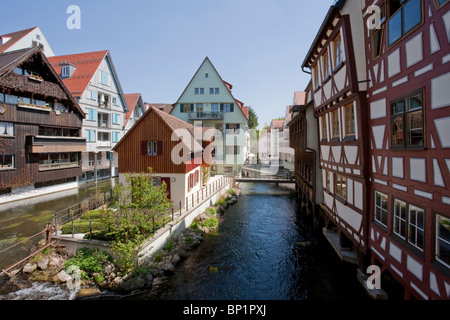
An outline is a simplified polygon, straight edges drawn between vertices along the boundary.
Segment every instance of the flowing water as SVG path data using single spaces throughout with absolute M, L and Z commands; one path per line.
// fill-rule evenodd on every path
M 367 299 L 356 279 L 356 269 L 340 261 L 319 232 L 314 231 L 308 218 L 304 213 L 291 187 L 259 184 L 243 184 L 241 196 L 236 204 L 228 209 L 217 233 L 205 235 L 205 240 L 200 246 L 175 272 L 166 284 L 139 297 L 143 300 L 328 300 L 363 300 Z
M 303 211 L 291 186 L 255 184 L 243 184 L 241 195 L 237 203 L 229 208 L 224 216 L 217 233 L 207 234 L 203 243 L 175 271 L 174 275 L 161 285 L 146 293 L 131 299 L 135 300 L 342 300 L 368 300 L 356 279 L 356 268 L 340 261 L 320 232 L 312 229 L 312 223 Z M 21 207 L 0 213 L 0 240 L 6 237 L 12 238 L 37 232 L 44 222 L 62 207 L 74 204 L 92 191 L 93 186 L 86 186 L 73 195 L 26 207 Z M 62 286 L 34 283 L 19 291 L 0 298 L 0 299 L 37 300 L 55 299 L 60 300 L 69 300 L 74 297 Z M 18 224 L 16 228 L 8 227 L 12 222 Z M 109 185 L 105 184 L 101 186 L 107 189 Z M 29 220 L 36 220 L 34 226 Z

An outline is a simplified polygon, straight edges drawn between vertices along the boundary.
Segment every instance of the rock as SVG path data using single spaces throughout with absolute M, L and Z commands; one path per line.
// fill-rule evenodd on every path
M 145 287 L 146 283 L 145 279 L 143 275 L 139 275 L 138 277 L 131 277 L 124 281 L 121 286 L 121 290 L 127 292 L 132 292 L 136 290 L 141 289 Z
M 209 219 L 209 217 L 204 213 L 200 214 L 195 220 L 196 221 L 200 223 L 201 223 Z
M 175 254 L 171 256 L 170 261 L 174 266 L 178 264 L 181 260 L 180 256 L 176 254 Z
M 64 283 L 72 279 L 71 275 L 70 277 L 64 270 L 59 273 L 58 272 L 57 279 L 60 281 Z
M 83 288 L 78 291 L 75 299 L 81 299 L 90 297 L 97 296 L 102 294 L 100 290 L 97 288 Z
M 151 268 L 150 270 L 149 268 L 149 273 L 155 278 L 164 274 L 164 271 L 160 269 L 156 268 Z
M 62 257 L 58 256 L 51 256 L 49 260 L 48 266 L 50 267 L 54 267 L 56 269 L 60 269 L 64 267 L 64 259 Z
M 163 261 L 157 264 L 157 268 L 164 271 L 165 272 L 173 272 L 173 271 L 175 267 L 171 262 L 167 260 L 163 260 Z
M 218 209 L 218 213 L 223 215 L 226 211 L 226 208 L 222 206 L 219 206 Z
M 45 258 L 41 260 L 38 264 L 39 269 L 44 270 L 46 270 L 49 264 L 49 259 Z
M 37 268 L 37 264 L 36 264 L 29 263 L 24 266 L 22 271 L 24 272 L 22 273 L 29 273 L 27 274 L 34 272 Z

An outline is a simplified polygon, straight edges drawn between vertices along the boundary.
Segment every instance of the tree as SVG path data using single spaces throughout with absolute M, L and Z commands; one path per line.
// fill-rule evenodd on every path
M 250 105 L 249 110 L 249 116 L 248 125 L 250 129 L 255 129 L 259 126 L 258 117 L 256 113 L 252 107 Z

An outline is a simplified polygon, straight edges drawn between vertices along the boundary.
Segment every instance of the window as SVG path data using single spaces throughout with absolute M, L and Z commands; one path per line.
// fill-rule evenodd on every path
M 12 123 L 4 122 L 0 122 L 0 136 L 14 136 L 14 124 Z
M 42 171 L 42 169 L 49 169 L 66 167 L 70 167 L 79 166 L 79 158 L 78 153 L 52 153 L 50 154 L 39 154 L 39 167 Z
M 112 104 L 115 106 L 119 105 L 117 103 L 117 99 L 118 98 L 114 97 L 112 99 Z
M 443 5 L 449 1 L 450 0 L 435 0 L 436 4 L 436 7 L 439 8 L 443 6 Z
M 117 143 L 119 140 L 119 132 L 113 132 L 113 143 Z
M 87 109 L 88 113 L 87 111 L 88 116 L 87 120 L 92 121 L 96 121 L 96 119 L 97 111 L 93 109 Z
M 87 131 L 88 133 L 88 142 L 95 142 L 96 140 L 96 134 L 95 130 L 89 130 Z
M 229 167 L 228 166 L 224 167 L 224 173 L 233 173 L 233 167 Z
M 180 107 L 180 112 L 183 113 L 188 113 L 193 111 L 194 107 L 194 105 L 192 104 L 181 104 Z
M 394 199 L 394 233 L 399 236 L 403 239 L 417 248 L 423 250 L 424 246 L 424 230 L 425 214 L 424 210 L 420 208 L 397 199 Z
M 93 100 L 98 101 L 98 92 L 96 91 L 91 91 L 91 94 L 90 99 Z
M 341 198 L 345 200 L 347 200 L 347 178 L 343 176 L 337 174 L 336 176 L 335 187 L 335 194 Z
M 437 214 L 436 217 L 436 247 L 435 256 L 437 260 L 445 265 L 450 269 L 450 219 L 441 215 Z
M 195 95 L 200 95 L 198 94 L 203 95 L 204 95 L 204 88 L 195 88 Z
M 317 63 L 315 67 L 313 67 L 313 75 L 314 89 L 316 89 L 319 85 L 319 76 L 318 65 Z
M 101 71 L 101 84 L 105 85 L 109 85 L 109 74 L 107 72 Z
M 17 105 L 18 103 L 19 96 L 18 98 L 18 96 L 6 94 L 5 97 L 5 103 L 10 104 Z
M 0 102 L 4 102 L 5 101 L 5 97 L 4 93 L 0 93 Z
M 341 35 L 340 32 L 333 41 L 333 56 L 334 68 L 338 67 L 342 62 L 343 60 L 343 51 Z
M 345 106 L 345 135 L 348 136 L 354 136 L 356 131 L 355 126 L 355 112 L 353 103 L 349 104 L 350 105 Z
M 200 95 L 204 95 L 204 88 L 200 88 Z
M 375 193 L 375 202 L 374 219 L 381 224 L 386 227 L 387 227 L 388 212 L 388 196 L 384 194 L 377 191 Z
M 395 43 L 405 35 L 411 31 L 422 22 L 422 0 L 389 0 L 389 13 L 390 17 L 388 23 L 388 41 L 389 47 Z
M 339 114 L 339 110 L 336 110 L 332 112 L 332 138 L 335 139 L 339 139 L 340 137 L 340 125 Z
M 391 103 L 391 141 L 393 149 L 412 149 L 417 148 L 419 149 L 424 147 L 424 123 L 423 92 L 422 92 L 412 94 L 412 95 L 400 99 Z
M 221 111 L 224 112 L 234 112 L 234 104 L 221 104 Z
M 322 140 L 327 140 L 328 138 L 328 134 L 327 125 L 326 116 L 322 116 L 321 119 L 321 126 Z
M 327 49 L 323 55 L 322 60 L 322 66 L 323 78 L 325 82 L 328 76 L 329 76 L 331 72 L 331 68 L 329 60 L 329 54 Z
M 199 88 L 195 88 L 195 95 L 198 95 L 199 93 Z
M 331 172 L 327 171 L 326 171 L 325 175 L 326 179 L 326 190 L 331 191 Z
M 113 124 L 119 124 L 119 114 L 115 114 L 114 112 L 113 117 Z
M 233 134 L 237 133 L 237 132 L 240 128 L 240 124 L 226 124 L 226 133 L 229 134 Z
M 215 94 L 218 95 L 220 94 L 220 89 L 219 88 L 215 88 Z
M 68 65 L 63 65 L 61 68 L 61 76 L 63 79 L 71 77 L 70 76 L 70 66 Z
M 144 143 L 145 149 L 145 155 L 150 156 L 154 156 L 161 155 L 162 153 L 162 143 L 157 141 L 148 141 Z
M 14 155 L 0 155 L 0 170 L 5 169 L 13 169 L 14 167 Z
M 219 105 L 217 103 L 213 103 L 212 105 L 211 103 L 211 110 L 214 114 L 215 113 L 219 112 Z

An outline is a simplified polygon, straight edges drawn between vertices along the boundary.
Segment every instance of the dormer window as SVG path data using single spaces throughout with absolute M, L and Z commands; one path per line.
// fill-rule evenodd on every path
M 66 63 L 65 63 L 61 65 L 61 77 L 62 79 L 66 79 L 71 77 L 75 71 L 76 67 L 73 65 Z
M 69 78 L 70 74 L 70 67 L 67 65 L 63 65 L 61 69 L 61 76 L 63 79 L 68 78 Z

